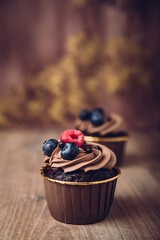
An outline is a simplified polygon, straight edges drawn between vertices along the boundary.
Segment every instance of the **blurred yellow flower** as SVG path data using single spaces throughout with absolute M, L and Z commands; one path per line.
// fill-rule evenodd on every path
M 63 122 L 77 115 L 80 109 L 86 107 L 88 108 L 97 104 L 102 91 L 114 94 L 120 94 L 129 93 L 133 87 L 149 87 L 151 77 L 151 73 L 148 67 L 150 56 L 149 52 L 137 41 L 125 38 L 121 36 L 113 39 L 104 44 L 97 36 L 89 38 L 85 33 L 82 32 L 69 38 L 67 45 L 66 54 L 56 63 L 43 70 L 35 76 L 25 79 L 23 85 L 17 88 L 13 88 L 1 98 L 0 109 L 0 126 L 4 126 L 8 122 L 22 122 L 26 123 L 39 121 L 38 122 L 43 124 L 47 122 Z

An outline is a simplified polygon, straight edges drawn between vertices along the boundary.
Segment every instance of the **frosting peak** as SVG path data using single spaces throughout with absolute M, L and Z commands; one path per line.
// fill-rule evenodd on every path
M 97 170 L 103 168 L 108 169 L 112 169 L 114 166 L 116 162 L 116 157 L 114 153 L 108 148 L 105 146 L 98 144 L 102 150 L 95 148 L 98 145 L 90 142 L 80 147 L 79 148 L 79 154 L 72 160 L 66 160 L 61 157 L 61 152 L 59 146 L 59 144 L 52 154 L 50 158 L 46 158 L 44 162 L 49 162 L 52 168 L 54 169 L 61 168 L 63 169 L 65 173 L 70 172 L 72 172 L 79 169 L 80 170 L 84 170 L 82 171 L 87 172 L 91 170 Z M 91 148 L 92 151 L 88 154 L 86 150 L 87 148 Z

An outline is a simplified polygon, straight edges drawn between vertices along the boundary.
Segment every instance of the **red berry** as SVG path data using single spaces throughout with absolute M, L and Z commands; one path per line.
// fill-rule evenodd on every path
M 65 143 L 72 142 L 78 145 L 79 147 L 83 145 L 84 141 L 84 136 L 81 131 L 74 129 L 70 129 L 63 131 L 63 133 L 61 135 L 60 141 L 64 141 Z

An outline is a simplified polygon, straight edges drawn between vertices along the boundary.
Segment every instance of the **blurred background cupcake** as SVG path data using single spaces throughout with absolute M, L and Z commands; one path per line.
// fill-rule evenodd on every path
M 76 121 L 76 128 L 84 133 L 86 142 L 87 141 L 91 141 L 103 144 L 110 148 L 110 149 L 114 151 L 117 157 L 117 165 L 120 165 L 122 161 L 124 150 L 126 143 L 128 140 L 128 135 L 123 118 L 119 115 L 115 113 L 110 112 L 106 112 L 101 108 L 96 108 L 92 111 L 86 110 L 82 110 L 79 115 L 78 119 Z

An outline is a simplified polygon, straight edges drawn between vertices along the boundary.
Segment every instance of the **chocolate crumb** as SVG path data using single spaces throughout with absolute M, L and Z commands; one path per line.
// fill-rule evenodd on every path
M 48 177 L 52 179 L 64 181 L 73 182 L 91 182 L 105 180 L 113 177 L 117 175 L 117 170 L 113 168 L 114 169 L 108 170 L 110 169 L 102 169 L 91 171 L 85 172 L 81 170 L 77 170 L 72 172 L 66 173 L 65 174 L 62 168 L 58 168 L 57 170 L 52 169 L 51 166 L 47 166 L 44 170 L 44 174 Z

